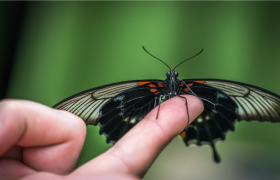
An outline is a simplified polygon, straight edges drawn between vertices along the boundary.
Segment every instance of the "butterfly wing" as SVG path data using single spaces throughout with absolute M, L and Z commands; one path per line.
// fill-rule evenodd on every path
M 215 80 L 205 80 L 205 84 L 219 89 L 224 92 L 232 98 L 238 105 L 238 113 L 241 117 L 241 120 L 252 121 L 250 120 L 263 121 L 276 122 L 280 122 L 280 96 L 274 93 L 262 88 L 255 86 L 243 83 L 231 81 L 219 80 L 213 81 Z
M 195 144 L 199 145 L 208 144 L 212 146 L 214 154 L 214 158 L 217 163 L 220 159 L 215 149 L 214 144 L 217 140 L 224 140 L 228 131 L 234 131 L 234 127 L 235 123 L 241 120 L 252 121 L 250 120 L 277 122 L 280 122 L 280 97 L 276 94 L 259 87 L 243 83 L 231 81 L 214 79 L 191 79 L 187 80 L 184 80 L 190 87 L 192 91 L 200 97 L 208 100 L 216 104 L 214 107 L 211 103 L 204 101 L 204 112 L 191 123 L 181 134 L 182 137 L 186 145 Z M 180 92 L 184 94 L 184 91 Z
M 208 144 L 212 146 L 214 154 L 214 158 L 216 162 L 221 161 L 215 149 L 214 144 L 217 140 L 224 140 L 228 131 L 234 131 L 234 127 L 235 123 L 241 120 L 254 120 L 261 121 L 280 122 L 280 97 L 274 93 L 258 87 L 242 83 L 232 81 L 209 79 L 190 79 L 185 81 L 191 89 L 198 96 L 216 104 L 214 107 L 210 102 L 204 101 L 204 112 L 192 122 L 181 134 L 186 145 L 195 144 L 199 145 Z M 120 139 L 124 134 L 148 114 L 154 107 L 158 105 L 158 99 L 160 95 L 164 95 L 164 90 L 163 81 L 159 80 L 140 80 L 138 81 L 130 81 L 112 84 L 91 89 L 72 96 L 56 104 L 54 108 L 68 111 L 82 118 L 87 125 L 97 125 L 101 128 L 99 133 L 105 135 L 107 142 L 113 143 Z M 186 88 L 181 90 L 181 94 L 187 94 L 190 89 Z
M 109 142 L 114 143 L 119 139 L 130 129 L 148 114 L 159 102 L 155 100 L 163 93 L 163 87 L 161 80 L 140 80 L 138 81 L 134 81 L 122 82 L 99 87 L 84 91 L 74 95 L 60 102 L 52 107 L 54 108 L 68 111 L 82 118 L 87 125 L 98 125 L 100 129 L 99 133 L 105 135 L 107 143 Z

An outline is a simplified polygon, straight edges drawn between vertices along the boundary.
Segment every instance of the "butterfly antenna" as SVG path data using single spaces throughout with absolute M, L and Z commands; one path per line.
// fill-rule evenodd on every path
M 142 46 L 145 51 L 151 56 L 157 59 L 166 65 L 170 70 L 171 72 L 171 69 L 165 62 L 158 58 L 153 55 L 146 50 L 144 46 Z
M 183 61 L 176 66 L 173 70 L 174 72 L 175 68 L 176 68 L 180 65 L 186 61 L 191 59 L 195 57 L 200 54 L 203 50 L 203 47 L 200 52 L 193 56 Z

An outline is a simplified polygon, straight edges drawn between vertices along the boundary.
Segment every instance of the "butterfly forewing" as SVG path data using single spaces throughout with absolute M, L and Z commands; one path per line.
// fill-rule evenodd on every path
M 254 120 L 261 121 L 280 122 L 280 96 L 267 90 L 251 85 L 232 81 L 218 80 L 205 80 L 205 84 L 216 88 L 221 90 L 231 97 L 238 105 L 238 113 L 241 117 L 241 120 L 245 120 L 249 121 Z
M 56 104 L 53 108 L 64 110 L 68 111 L 80 117 L 85 121 L 87 125 L 95 125 L 97 119 L 99 115 L 100 108 L 104 106 L 104 104 L 112 98 L 116 96 L 120 93 L 128 89 L 139 86 L 139 81 L 127 81 L 129 82 L 124 82 L 112 84 L 95 88 L 84 91 L 74 95 Z

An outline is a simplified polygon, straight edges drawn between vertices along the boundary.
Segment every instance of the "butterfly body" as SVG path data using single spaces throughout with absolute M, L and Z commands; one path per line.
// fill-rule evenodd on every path
M 164 92 L 167 97 L 169 96 L 170 98 L 178 95 L 179 93 L 179 85 L 180 83 L 178 79 L 177 80 L 178 74 L 178 72 L 174 71 L 169 71 L 165 74 L 167 75 L 167 79 L 163 82 L 165 88 L 165 92 Z

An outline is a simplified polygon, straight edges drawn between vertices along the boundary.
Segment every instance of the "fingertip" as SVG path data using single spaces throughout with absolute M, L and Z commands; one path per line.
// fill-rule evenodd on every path
M 158 107 L 152 110 L 146 117 L 147 118 L 156 121 L 166 133 L 170 135 L 170 137 L 173 137 L 177 135 L 183 131 L 186 127 L 188 125 L 194 121 L 196 117 L 200 115 L 203 112 L 204 108 L 203 104 L 201 100 L 195 96 L 191 95 L 183 95 L 180 97 L 175 97 L 168 100 L 164 102 L 160 105 L 160 111 L 158 112 L 158 111 Z M 158 119 L 156 119 L 157 113 L 160 113 L 158 115 Z
M 84 119 L 82 119 L 76 115 L 73 114 L 69 112 L 64 110 L 54 109 L 52 110 L 54 110 L 62 116 L 63 116 L 64 119 L 67 119 L 73 121 L 73 126 L 74 126 L 79 129 L 83 129 L 81 130 L 86 131 L 86 123 L 82 120 Z
M 193 112 L 193 116 L 191 120 L 192 121 L 201 114 L 204 110 L 204 105 L 202 101 L 202 99 L 201 101 L 198 97 L 191 95 L 187 95 L 187 96 L 190 100 L 191 104 L 192 102 L 191 106 L 193 109 L 192 114 Z M 184 96 L 186 96 L 185 94 Z

